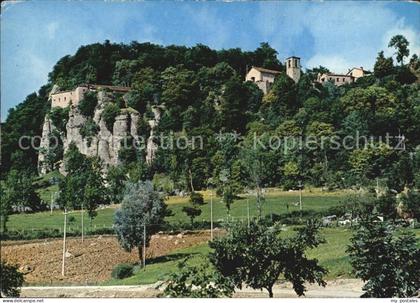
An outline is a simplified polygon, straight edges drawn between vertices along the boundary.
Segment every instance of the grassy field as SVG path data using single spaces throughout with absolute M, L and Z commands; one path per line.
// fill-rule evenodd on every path
M 48 228 L 51 229 L 61 229 L 63 225 L 63 212 L 55 209 L 52 213 L 48 211 L 44 212 L 29 214 L 16 214 L 10 216 L 7 226 L 10 231 L 19 230 L 35 230 Z M 286 192 L 275 189 L 270 189 L 265 196 L 265 201 L 263 205 L 263 215 L 269 215 L 272 213 L 278 215 L 300 209 L 296 204 L 299 199 L 298 192 Z M 303 210 L 322 211 L 338 204 L 346 194 L 346 192 L 324 193 L 314 190 L 310 192 L 307 190 L 303 192 Z M 189 222 L 189 218 L 182 212 L 182 208 L 188 204 L 188 197 L 169 197 L 166 202 L 173 215 L 165 219 L 170 223 L 178 223 L 180 224 Z M 247 206 L 249 203 L 249 212 L 251 217 L 257 216 L 257 206 L 255 197 L 246 197 L 244 196 L 234 202 L 230 213 L 232 217 L 237 218 L 246 219 L 247 215 Z M 116 207 L 115 205 L 108 208 L 98 210 L 98 215 L 93 219 L 91 227 L 89 224 L 89 220 L 85 212 L 85 221 L 88 229 L 111 228 L 113 223 L 113 218 Z M 213 196 L 213 218 L 215 222 L 227 219 L 227 212 L 225 206 L 218 197 Z M 194 220 L 197 222 L 203 221 L 209 224 L 210 218 L 210 192 L 203 192 L 206 204 L 201 206 L 202 214 Z M 69 227 L 70 231 L 80 230 L 81 211 L 74 211 L 68 216 L 74 218 L 70 220 Z M 54 191 L 50 186 L 47 193 L 43 193 L 44 197 L 50 195 Z
M 177 250 L 166 256 L 152 259 L 146 267 L 146 269 L 137 269 L 132 277 L 120 280 L 112 279 L 105 283 L 105 285 L 113 285 L 120 284 L 124 285 L 145 284 L 149 284 L 167 279 L 168 275 L 176 271 L 178 262 L 187 258 L 187 264 L 192 265 L 196 265 L 204 261 L 203 257 L 209 253 L 210 249 L 206 243 L 190 248 Z M 352 277 L 351 268 L 347 255 L 345 251 L 351 234 L 350 230 L 342 228 L 328 228 L 321 231 L 327 242 L 314 249 L 310 250 L 307 254 L 312 258 L 317 258 L 320 262 L 320 264 L 328 269 L 327 279 L 344 278 Z M 284 236 L 290 235 L 291 229 L 284 232 Z

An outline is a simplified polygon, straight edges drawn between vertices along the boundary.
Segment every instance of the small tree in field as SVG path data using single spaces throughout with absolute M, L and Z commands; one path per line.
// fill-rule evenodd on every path
M 154 191 L 152 183 L 149 181 L 136 183 L 127 183 L 126 186 L 123 200 L 120 208 L 115 212 L 114 227 L 119 243 L 126 251 L 130 251 L 134 248 L 138 249 L 140 261 L 143 254 L 143 245 L 145 241 L 147 247 L 150 241 L 151 235 L 157 232 L 160 224 L 164 223 L 164 218 L 168 213 L 163 198 L 158 192 Z M 146 236 L 144 239 L 144 228 L 146 225 Z
M 208 269 L 211 268 L 211 264 L 205 263 L 198 266 L 188 266 L 185 259 L 184 261 L 178 263 L 178 271 L 175 272 L 168 278 L 167 285 L 164 291 L 164 295 L 168 297 L 208 298 L 230 297 L 234 291 L 234 287 L 229 279 L 226 278 L 216 271 L 215 272 Z
M 410 233 L 401 233 L 397 235 L 392 225 L 385 222 L 377 222 L 373 218 L 369 218 L 362 221 L 351 239 L 351 244 L 348 249 L 350 256 L 350 261 L 354 269 L 356 276 L 367 283 L 362 287 L 365 292 L 362 297 L 388 298 L 389 297 L 408 297 L 415 296 L 420 286 L 420 250 L 416 245 L 416 240 L 414 234 Z
M 218 271 L 224 276 L 232 281 L 236 287 L 241 288 L 243 284 L 255 289 L 266 289 L 271 297 L 273 297 L 273 287 L 280 275 L 292 283 L 295 291 L 300 297 L 305 291 L 304 282 L 315 283 L 325 286 L 325 282 L 322 278 L 327 271 L 319 265 L 317 260 L 307 258 L 304 250 L 316 247 L 323 241 L 318 235 L 318 225 L 313 222 L 308 223 L 306 227 L 299 229 L 295 236 L 283 239 L 279 237 L 280 230 L 278 226 L 268 226 L 261 221 L 252 222 L 249 228 L 244 223 L 233 223 L 229 228 L 227 236 L 211 241 L 209 246 L 215 250 L 210 255 L 210 260 Z
M 204 200 L 202 195 L 200 193 L 192 192 L 190 195 L 190 202 L 192 206 L 186 206 L 182 208 L 182 211 L 187 214 L 186 215 L 190 217 L 191 222 L 191 226 L 193 226 L 194 221 L 195 217 L 197 217 L 201 215 L 202 211 L 199 207 L 199 206 L 204 204 Z
M 20 288 L 24 281 L 23 274 L 19 272 L 17 266 L 13 265 L 8 265 L 2 260 L 0 264 L 0 271 L 1 281 L 0 285 L 1 285 L 0 297 L 18 297 L 20 293 Z

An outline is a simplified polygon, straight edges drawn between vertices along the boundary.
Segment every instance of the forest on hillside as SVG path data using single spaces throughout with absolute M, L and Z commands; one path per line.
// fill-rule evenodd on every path
M 131 86 L 126 103 L 116 101 L 114 107 L 108 110 L 110 121 L 123 108 L 128 107 L 140 113 L 139 133 L 147 134 L 152 105 L 165 105 L 157 131 L 157 138 L 161 133 L 176 136 L 200 136 L 204 138 L 204 149 L 159 149 L 152 164 L 146 164 L 144 151 L 124 148 L 119 155 L 121 165 L 110 168 L 106 177 L 108 186 L 97 194 L 116 203 L 121 199 L 124 181 L 153 180 L 155 187 L 168 193 L 178 190 L 193 191 L 213 187 L 228 201 L 244 190 L 276 186 L 286 189 L 298 189 L 302 184 L 330 189 L 382 185 L 396 192 L 420 187 L 420 116 L 419 79 L 420 63 L 416 54 L 410 55 L 408 45 L 395 44 L 396 58 L 385 57 L 383 51 L 378 54 L 372 75 L 361 78 L 354 83 L 337 87 L 330 83 L 323 85 L 314 82 L 318 73 L 329 71 L 322 66 L 304 71 L 298 84 L 288 77 L 275 49 L 263 42 L 255 51 L 244 51 L 240 49 L 214 50 L 200 44 L 193 47 L 177 46 L 162 46 L 146 43 L 115 44 L 107 41 L 80 47 L 75 54 L 66 56 L 58 61 L 49 75 L 49 82 L 11 111 L 2 126 L 2 148 L 1 177 L 7 185 L 19 179 L 22 183 L 37 174 L 37 149 L 22 150 L 17 146 L 21 136 L 40 136 L 45 115 L 49 114 L 56 123 L 65 123 L 67 111 L 50 108 L 48 95 L 54 84 L 64 90 L 73 88 L 81 83 L 92 83 Z M 383 138 L 387 135 L 404 137 L 403 148 L 393 148 L 398 142 L 383 143 L 375 140 L 366 146 L 352 149 L 334 148 L 332 140 L 322 145 L 315 141 L 315 149 L 295 145 L 282 151 L 263 147 L 273 136 L 277 138 L 296 137 L 335 138 L 339 140 L 356 134 L 370 138 Z M 267 96 L 252 82 L 244 82 L 244 75 L 252 65 L 283 71 L 276 79 Z M 77 150 L 71 149 L 65 156 L 57 150 L 56 158 L 69 158 L 76 167 L 68 168 L 74 172 L 85 170 L 94 171 L 84 179 L 104 183 L 96 169 L 95 159 L 85 159 Z M 84 110 L 88 116 L 95 104 L 94 95 L 90 102 L 86 97 Z M 62 182 L 61 189 L 69 186 L 72 173 Z M 262 144 L 254 145 L 256 135 Z M 90 125 L 89 131 L 95 131 L 95 125 Z

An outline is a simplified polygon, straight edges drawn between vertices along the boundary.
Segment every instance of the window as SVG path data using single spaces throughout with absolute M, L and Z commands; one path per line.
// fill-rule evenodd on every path
M 66 101 L 66 97 L 64 97 L 64 101 Z
M 291 60 L 288 60 L 288 66 L 290 69 L 291 65 Z
M 339 82 L 340 80 L 340 78 L 336 78 L 336 82 Z
M 255 82 L 255 77 L 251 77 L 251 81 Z
M 343 82 L 345 82 L 345 78 L 343 78 Z

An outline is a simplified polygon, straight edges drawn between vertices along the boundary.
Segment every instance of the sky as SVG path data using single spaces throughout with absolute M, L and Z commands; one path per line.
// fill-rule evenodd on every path
M 223 2 L 152 2 L 48 1 L 24 1 L 2 2 L 1 7 L 1 120 L 5 120 L 8 110 L 23 101 L 28 94 L 36 91 L 48 81 L 48 74 L 56 62 L 65 55 L 74 54 L 81 45 L 108 40 L 112 42 L 151 42 L 164 45 L 174 44 L 192 46 L 200 42 L 216 49 L 240 47 L 245 50 L 254 50 L 262 42 L 267 42 L 276 49 L 280 60 L 292 55 L 301 57 L 301 64 L 305 69 L 322 65 L 335 72 L 344 72 L 353 67 L 372 69 L 378 52 L 382 50 L 389 56 L 394 52 L 386 46 L 394 34 L 402 34 L 410 41 L 410 54 L 420 54 L 420 4 L 412 2 Z

